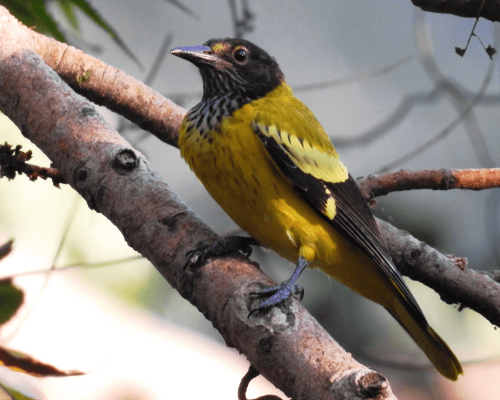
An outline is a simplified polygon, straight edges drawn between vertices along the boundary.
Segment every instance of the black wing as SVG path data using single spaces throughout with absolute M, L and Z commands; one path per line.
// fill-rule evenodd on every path
M 292 141 L 279 140 L 282 134 L 272 135 L 259 124 L 253 124 L 252 128 L 254 132 L 260 139 L 274 163 L 287 179 L 293 184 L 295 189 L 306 202 L 326 221 L 361 250 L 364 254 L 383 270 L 386 275 L 396 286 L 403 297 L 407 299 L 412 316 L 424 326 L 428 324 L 418 304 L 395 266 L 366 201 L 350 173 L 343 182 L 332 183 L 318 178 L 309 173 L 304 172 L 296 158 L 297 149 L 291 148 Z M 335 214 L 330 217 L 326 211 L 327 203 L 331 198 L 335 201 Z

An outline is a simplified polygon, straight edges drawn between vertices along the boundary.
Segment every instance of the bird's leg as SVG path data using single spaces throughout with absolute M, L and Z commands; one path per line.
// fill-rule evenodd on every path
M 278 286 L 274 286 L 254 292 L 253 295 L 259 296 L 272 295 L 267 299 L 265 300 L 249 313 L 249 317 L 253 314 L 263 309 L 272 307 L 280 303 L 289 297 L 292 293 L 299 296 L 299 299 L 302 300 L 304 293 L 304 289 L 300 286 L 295 284 L 300 275 L 310 263 L 302 256 L 300 256 L 298 263 L 291 277 L 287 280 L 283 282 Z
M 195 265 L 200 264 L 208 258 L 212 256 L 220 255 L 234 251 L 240 251 L 248 257 L 251 255 L 252 251 L 251 245 L 262 246 L 255 238 L 251 237 L 231 236 L 227 236 L 210 244 L 201 246 L 186 253 L 188 260 L 184 267 L 184 268 Z

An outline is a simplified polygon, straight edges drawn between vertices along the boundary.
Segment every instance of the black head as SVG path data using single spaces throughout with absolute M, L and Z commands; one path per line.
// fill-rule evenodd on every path
M 203 99 L 229 94 L 250 99 L 258 99 L 275 88 L 285 79 L 276 60 L 263 50 L 247 40 L 226 38 L 224 39 L 211 39 L 202 46 L 182 47 L 171 50 L 172 54 L 190 61 L 199 68 L 204 83 L 204 94 Z

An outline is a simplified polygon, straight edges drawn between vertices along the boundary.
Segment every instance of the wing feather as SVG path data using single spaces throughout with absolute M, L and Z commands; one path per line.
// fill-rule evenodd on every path
M 326 221 L 360 249 L 363 253 L 377 265 L 395 285 L 401 294 L 407 301 L 411 315 L 425 327 L 427 322 L 420 308 L 393 262 L 367 203 L 354 180 L 340 161 L 335 150 L 329 152 L 318 148 L 297 136 L 292 132 L 281 130 L 277 127 L 263 124 L 257 119 L 252 124 L 253 132 L 258 136 L 275 165 L 292 184 L 301 197 Z

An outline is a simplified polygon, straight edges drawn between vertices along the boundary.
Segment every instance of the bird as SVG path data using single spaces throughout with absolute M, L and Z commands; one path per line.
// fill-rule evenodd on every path
M 301 273 L 308 267 L 320 269 L 355 292 L 383 306 L 409 334 L 439 372 L 454 382 L 463 371 L 460 362 L 446 343 L 429 325 L 420 307 L 395 266 L 369 207 L 355 181 L 341 161 L 329 137 L 311 110 L 295 96 L 276 60 L 264 50 L 251 42 L 240 38 L 209 39 L 204 45 L 174 48 L 171 54 L 191 62 L 200 72 L 203 85 L 202 100 L 187 113 L 180 128 L 178 143 L 181 155 L 211 196 L 250 238 L 229 237 L 190 252 L 195 261 L 214 253 L 221 253 L 221 248 L 239 249 L 250 254 L 249 245 L 258 244 L 270 249 L 296 265 L 292 277 L 279 285 L 263 288 L 256 294 L 265 298 L 250 314 L 278 305 L 292 294 L 302 294 L 302 289 L 296 282 Z

